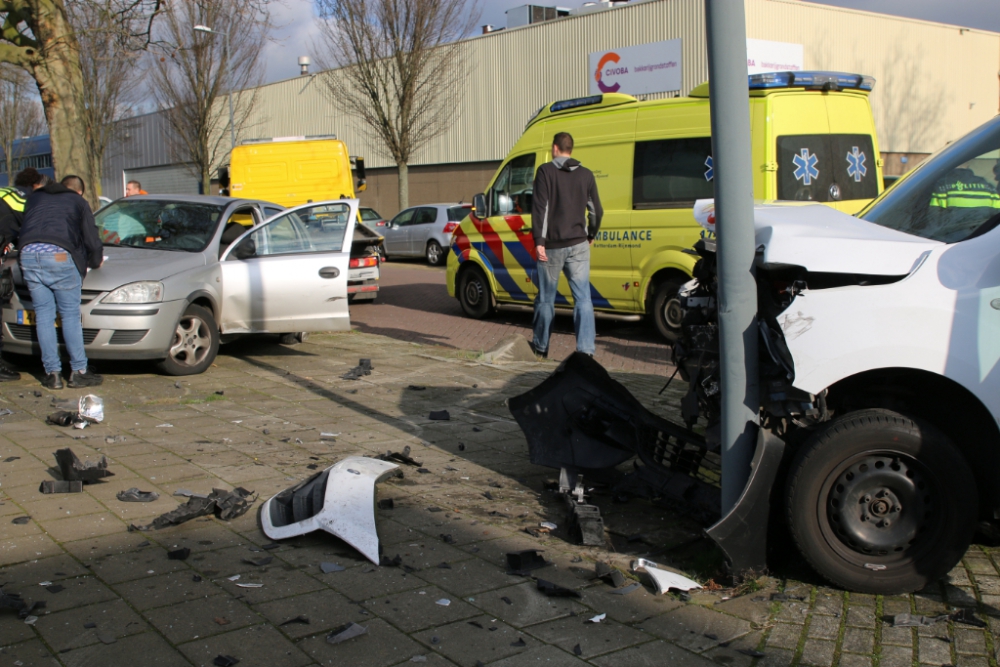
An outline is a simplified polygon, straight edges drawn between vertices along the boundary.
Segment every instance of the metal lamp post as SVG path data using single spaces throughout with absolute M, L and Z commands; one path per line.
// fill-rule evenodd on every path
M 225 38 L 224 49 L 224 61 L 228 66 L 228 57 L 230 54 L 230 39 L 229 32 L 217 31 L 207 26 L 201 25 L 195 25 L 193 29 L 197 32 L 201 32 L 216 35 L 221 35 Z M 235 146 L 235 130 L 232 91 L 231 87 L 228 94 L 229 112 L 229 121 L 231 132 L 231 151 Z

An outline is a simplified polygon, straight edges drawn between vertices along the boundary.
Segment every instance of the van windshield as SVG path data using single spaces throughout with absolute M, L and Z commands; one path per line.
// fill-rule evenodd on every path
M 875 198 L 878 194 L 878 181 L 875 161 L 879 157 L 874 153 L 872 139 L 869 135 L 857 134 L 814 134 L 810 135 L 786 135 L 777 137 L 777 154 L 778 162 L 777 183 L 778 187 L 777 198 L 783 200 L 826 202 Z
M 859 215 L 862 219 L 886 227 L 924 238 L 949 243 L 955 243 L 984 234 L 1000 224 L 1000 118 L 996 118 L 955 142 L 917 168 L 889 190 Z
M 203 251 L 216 232 L 224 206 L 168 200 L 134 199 L 120 199 L 100 210 L 94 217 L 103 245 L 156 248 L 164 250 L 198 252 Z

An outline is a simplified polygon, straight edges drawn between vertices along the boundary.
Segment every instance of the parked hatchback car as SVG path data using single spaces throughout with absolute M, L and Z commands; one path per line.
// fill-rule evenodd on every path
M 222 337 L 250 333 L 279 333 L 287 340 L 303 332 L 348 330 L 348 280 L 351 246 L 357 213 L 357 200 L 340 200 L 308 204 L 287 210 L 267 202 L 220 197 L 159 195 L 130 197 L 113 202 L 94 216 L 104 243 L 104 265 L 88 273 L 83 282 L 81 308 L 85 348 L 90 359 L 147 359 L 159 361 L 160 370 L 171 375 L 201 374 L 214 360 Z M 3 312 L 4 348 L 11 353 L 40 354 L 29 292 L 15 268 L 15 294 Z M 325 225 L 309 226 L 316 217 L 330 218 Z
M 452 233 L 471 211 L 471 205 L 460 204 L 439 204 L 416 206 L 405 209 L 395 216 L 381 231 L 385 238 L 385 252 L 390 257 L 425 257 L 428 263 L 436 266 L 444 263 L 450 246 Z
M 361 207 L 359 210 L 362 222 L 366 225 L 377 231 L 382 232 L 378 228 L 386 226 L 388 222 L 376 211 L 370 207 Z

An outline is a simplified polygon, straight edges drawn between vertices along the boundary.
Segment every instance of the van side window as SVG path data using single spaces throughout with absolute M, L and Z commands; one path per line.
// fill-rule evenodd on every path
M 490 192 L 490 215 L 530 215 L 531 211 L 535 158 L 535 154 L 528 154 L 514 158 L 505 166 L 496 180 Z
M 713 172 L 711 166 L 711 137 L 689 138 L 636 142 L 633 175 L 633 209 L 682 208 L 692 206 L 695 200 L 714 197 Z

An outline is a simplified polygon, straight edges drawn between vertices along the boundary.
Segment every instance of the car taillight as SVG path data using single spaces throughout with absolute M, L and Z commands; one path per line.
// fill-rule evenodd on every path
M 349 268 L 361 268 L 377 266 L 378 264 L 378 257 L 365 257 L 363 258 L 354 258 L 349 261 Z
M 386 225 L 386 221 L 384 220 L 379 220 L 378 222 L 377 220 L 376 226 L 384 226 Z
M 443 230 L 443 233 L 448 234 L 452 233 L 458 226 L 458 224 L 454 222 L 450 222 L 446 224 Z

